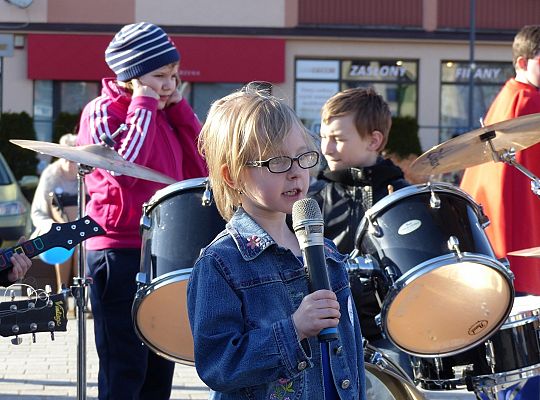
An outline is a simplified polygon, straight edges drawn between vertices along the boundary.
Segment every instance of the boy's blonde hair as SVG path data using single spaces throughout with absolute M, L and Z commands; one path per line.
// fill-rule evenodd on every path
M 232 180 L 240 183 L 241 173 L 247 162 L 257 160 L 262 160 L 283 153 L 282 144 L 293 127 L 299 127 L 305 136 L 309 149 L 315 149 L 313 140 L 292 109 L 282 101 L 269 94 L 267 90 L 260 89 L 258 84 L 250 83 L 239 91 L 224 97 L 214 102 L 210 109 L 205 123 L 202 128 L 199 138 L 199 151 L 206 160 L 209 171 L 209 178 L 217 208 L 223 218 L 228 221 L 240 203 L 240 196 L 239 189 L 232 189 L 223 179 L 221 173 L 222 164 L 227 166 Z
M 355 126 L 360 136 L 364 138 L 371 134 L 375 130 L 379 131 L 383 134 L 384 139 L 377 151 L 382 151 L 387 143 L 392 121 L 392 116 L 388 105 L 382 97 L 373 88 L 352 88 L 340 92 L 331 97 L 323 106 L 321 113 L 323 123 L 328 124 L 331 118 L 336 117 L 353 114 Z

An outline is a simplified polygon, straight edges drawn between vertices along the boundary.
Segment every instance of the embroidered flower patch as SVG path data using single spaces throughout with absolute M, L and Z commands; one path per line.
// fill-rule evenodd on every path
M 291 400 L 290 395 L 294 393 L 293 385 L 293 381 L 283 378 L 278 380 L 278 383 L 275 388 L 273 393 L 270 396 L 270 400 Z

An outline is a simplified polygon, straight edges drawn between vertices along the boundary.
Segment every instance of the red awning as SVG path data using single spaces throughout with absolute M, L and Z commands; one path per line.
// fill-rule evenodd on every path
M 257 80 L 279 83 L 284 81 L 285 39 L 200 37 L 171 36 L 181 54 L 181 78 L 193 82 L 246 82 Z M 104 52 L 112 37 L 107 35 L 51 34 L 28 34 L 28 78 L 34 80 L 62 80 L 95 81 L 114 75 L 104 62 Z

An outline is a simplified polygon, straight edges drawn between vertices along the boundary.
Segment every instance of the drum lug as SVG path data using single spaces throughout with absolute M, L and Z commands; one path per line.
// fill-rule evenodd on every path
M 212 203 L 212 193 L 210 187 L 210 183 L 208 179 L 206 182 L 205 189 L 202 196 L 202 205 L 206 207 L 206 206 L 210 206 Z
M 382 237 L 383 235 L 382 231 L 379 225 L 378 225 L 370 219 L 369 218 L 369 223 L 368 232 L 372 235 L 376 237 Z
M 140 230 L 142 235 L 143 230 L 150 230 L 152 226 L 152 220 L 148 215 L 144 214 L 141 216 L 140 225 Z
M 447 243 L 448 249 L 455 252 L 458 258 L 460 259 L 463 257 L 459 248 L 459 239 L 455 236 L 450 236 Z
M 439 197 L 440 196 L 437 196 L 433 190 L 433 188 L 431 188 L 430 205 L 431 208 L 434 209 L 439 209 L 441 206 L 441 201 Z
M 138 272 L 136 276 L 136 282 L 139 284 L 146 285 L 150 283 L 150 282 L 146 273 L 142 272 Z
M 489 340 L 485 342 L 486 357 L 486 360 L 491 369 L 493 374 L 495 373 L 495 369 L 496 363 L 494 346 L 493 345 L 493 341 Z

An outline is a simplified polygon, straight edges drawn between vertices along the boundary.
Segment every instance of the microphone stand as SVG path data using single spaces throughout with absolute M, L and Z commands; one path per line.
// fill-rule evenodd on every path
M 71 291 L 75 299 L 76 303 L 78 326 L 77 366 L 77 399 L 82 400 L 86 400 L 86 320 L 85 316 L 86 306 L 86 287 L 92 283 L 92 279 L 86 277 L 85 264 L 85 249 L 82 241 L 78 246 L 78 251 L 77 266 L 78 276 L 73 278 L 73 284 Z M 83 218 L 84 211 L 86 207 L 86 193 L 84 181 L 84 176 L 92 171 L 93 167 L 79 164 L 77 177 L 78 183 L 77 199 L 78 209 L 78 219 Z
M 85 316 L 86 306 L 86 289 L 92 282 L 92 277 L 86 277 L 85 262 L 85 251 L 83 242 L 79 243 L 78 262 L 78 276 L 73 278 L 73 286 L 70 288 L 76 301 L 76 305 L 78 320 L 77 377 L 77 400 L 86 400 L 86 320 Z M 82 218 L 86 207 L 86 192 L 84 180 L 84 176 L 92 172 L 94 167 L 78 164 L 78 174 L 77 178 L 78 182 L 78 219 Z M 113 139 L 122 132 L 128 129 L 126 124 L 121 124 L 117 130 L 110 137 L 105 134 L 101 135 L 100 139 L 103 146 L 114 147 L 115 143 Z

